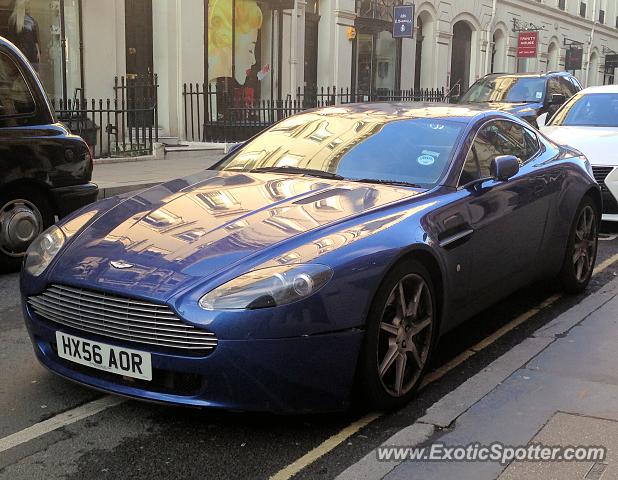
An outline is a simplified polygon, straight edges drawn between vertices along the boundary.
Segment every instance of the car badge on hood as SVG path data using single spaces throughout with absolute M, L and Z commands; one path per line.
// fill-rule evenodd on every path
M 110 264 L 113 268 L 121 270 L 133 268 L 134 266 L 135 265 L 131 264 L 121 261 L 110 261 Z

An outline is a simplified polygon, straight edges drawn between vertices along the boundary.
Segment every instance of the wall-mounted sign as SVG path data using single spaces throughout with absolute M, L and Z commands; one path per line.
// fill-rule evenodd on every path
M 348 40 L 353 40 L 355 39 L 357 35 L 356 28 L 353 26 L 349 26 L 346 31 Z
M 394 7 L 393 14 L 393 38 L 413 38 L 414 34 L 414 17 L 415 5 L 399 5 Z
M 583 59 L 583 48 L 578 45 L 572 45 L 567 48 L 565 58 L 565 70 L 570 71 L 576 71 L 582 69 Z
M 536 58 L 538 50 L 538 31 L 522 31 L 518 33 L 518 39 L 517 58 Z

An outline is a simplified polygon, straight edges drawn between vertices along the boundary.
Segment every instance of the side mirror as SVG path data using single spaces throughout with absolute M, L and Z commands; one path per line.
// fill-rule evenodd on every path
M 536 121 L 539 128 L 541 128 L 545 127 L 549 119 L 548 116 L 549 116 L 548 113 L 544 113 L 538 117 Z
M 552 94 L 550 98 L 550 105 L 561 105 L 565 103 L 567 99 L 565 95 L 563 94 Z
M 499 156 L 492 160 L 490 167 L 490 175 L 494 178 L 500 181 L 507 181 L 519 172 L 520 162 L 517 157 L 510 155 L 506 155 L 502 156 Z

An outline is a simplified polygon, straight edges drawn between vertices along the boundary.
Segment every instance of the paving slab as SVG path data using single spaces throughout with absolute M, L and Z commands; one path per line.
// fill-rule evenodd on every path
M 610 301 L 593 313 L 582 323 L 572 328 L 566 337 L 539 355 L 529 363 L 528 368 L 567 377 L 584 379 L 590 381 L 618 385 L 618 349 L 616 344 L 618 336 L 618 301 Z
M 592 446 L 605 445 L 607 449 L 605 458 L 587 461 L 549 462 L 535 462 L 513 461 L 498 480 L 590 480 L 613 479 L 618 478 L 618 465 L 615 461 L 618 456 L 618 421 L 558 412 L 552 418 L 544 428 L 529 443 L 555 447 Z

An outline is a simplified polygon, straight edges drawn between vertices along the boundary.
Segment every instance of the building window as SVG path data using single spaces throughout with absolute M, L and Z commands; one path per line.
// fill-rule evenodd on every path
M 605 22 L 605 12 L 604 10 L 600 10 L 599 13 L 599 23 L 604 24 Z
M 256 77 L 261 62 L 259 57 L 260 33 L 263 25 L 269 18 L 255 0 L 225 0 L 221 1 L 209 0 L 208 5 L 207 47 L 208 55 L 208 83 L 215 82 L 218 87 L 236 95 L 255 97 Z
M 353 83 L 358 94 L 365 95 L 387 95 L 391 92 L 399 89 L 401 72 L 401 40 L 392 38 L 392 20 L 393 6 L 399 4 L 398 0 L 362 0 L 357 2 L 357 18 L 355 24 L 357 33 L 353 57 L 353 74 L 355 79 Z
M 82 88 L 80 27 L 81 21 L 80 0 L 0 0 L 0 35 L 5 36 L 19 47 L 38 73 L 43 85 L 51 99 L 71 98 Z
M 581 17 L 586 18 L 586 13 L 587 7 L 586 3 L 582 2 L 580 2 L 580 11 L 579 13 Z
M 562 10 L 566 10 L 566 0 L 558 0 L 558 8 Z

